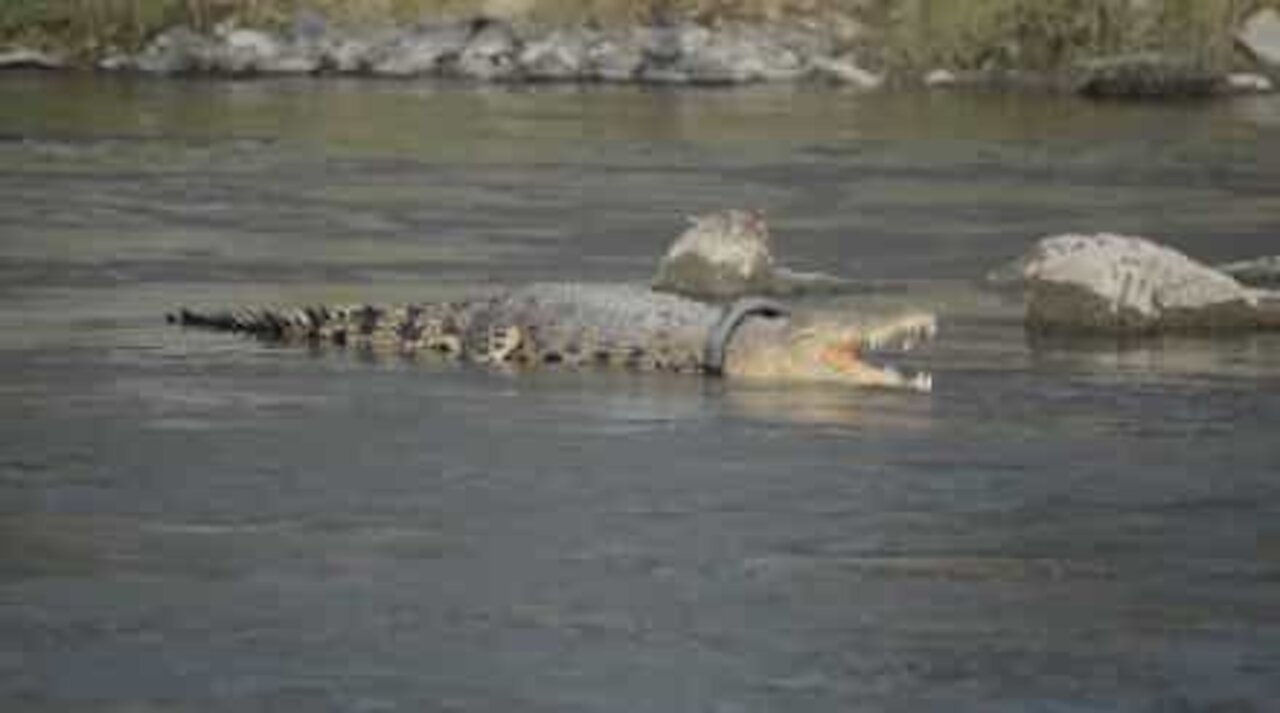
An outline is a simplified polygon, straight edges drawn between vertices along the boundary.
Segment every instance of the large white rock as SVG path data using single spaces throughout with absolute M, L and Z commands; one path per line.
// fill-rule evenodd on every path
M 1027 298 L 1026 325 L 1038 331 L 1083 331 L 1117 333 L 1149 333 L 1170 330 L 1228 330 L 1277 326 L 1274 311 L 1260 308 L 1265 293 L 1245 287 L 1228 275 L 1196 261 L 1175 250 L 1143 238 L 1107 234 L 1055 236 L 1041 240 L 1024 256 L 988 276 L 989 283 L 1022 285 Z

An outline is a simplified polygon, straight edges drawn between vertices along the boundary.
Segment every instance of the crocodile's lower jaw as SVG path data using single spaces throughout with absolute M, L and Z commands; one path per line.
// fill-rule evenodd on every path
M 922 392 L 932 392 L 933 380 L 932 375 L 926 371 L 909 374 L 893 366 L 877 366 L 861 358 L 861 350 L 855 347 L 844 346 L 828 347 L 820 356 L 822 363 L 833 372 L 833 376 L 836 380 L 861 386 L 887 388 L 904 388 Z
M 910 372 L 894 363 L 894 357 L 903 355 L 932 340 L 937 332 L 936 320 L 930 315 L 914 315 L 894 324 L 873 330 L 861 339 L 847 339 L 825 347 L 818 358 L 839 380 L 863 386 L 909 389 L 924 392 L 932 391 L 933 379 L 931 374 L 924 371 Z

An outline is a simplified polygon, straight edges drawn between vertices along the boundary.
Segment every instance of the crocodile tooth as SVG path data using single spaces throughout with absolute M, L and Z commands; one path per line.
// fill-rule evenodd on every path
M 931 374 L 927 373 L 920 373 L 915 376 L 911 384 L 918 390 L 922 392 L 931 392 L 933 387 L 933 379 Z

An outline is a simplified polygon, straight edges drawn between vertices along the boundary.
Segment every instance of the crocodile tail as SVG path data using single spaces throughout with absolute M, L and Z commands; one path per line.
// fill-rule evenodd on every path
M 368 305 L 332 307 L 321 306 L 286 309 L 247 309 L 208 311 L 183 309 L 167 316 L 168 322 L 186 327 L 245 334 L 269 341 L 357 347 L 367 351 L 405 354 L 426 350 L 462 356 L 464 351 L 463 336 L 466 325 L 465 317 L 460 319 L 460 305 L 411 305 L 396 307 L 383 307 Z
M 328 343 L 346 345 L 350 340 L 362 339 L 369 342 L 390 340 L 397 337 L 402 324 L 391 318 L 391 310 L 373 306 L 343 307 L 316 306 L 290 309 L 248 308 L 229 310 L 203 311 L 184 308 L 167 316 L 167 322 L 187 327 L 245 334 L 269 341 Z

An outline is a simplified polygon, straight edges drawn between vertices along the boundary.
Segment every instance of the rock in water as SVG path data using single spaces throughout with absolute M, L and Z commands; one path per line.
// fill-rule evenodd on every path
M 987 276 L 990 283 L 1023 285 L 1027 298 L 1026 323 L 1031 330 L 1128 334 L 1154 333 L 1164 331 L 1213 331 L 1280 327 L 1280 317 L 1273 308 L 1262 308 L 1265 293 L 1247 288 L 1230 276 L 1198 262 L 1173 249 L 1143 238 L 1106 234 L 1089 235 L 1063 235 L 1042 239 L 1027 255 Z
M 1255 287 L 1280 287 L 1280 255 L 1273 255 L 1250 260 L 1246 260 L 1215 266 L 1218 270 L 1231 276 L 1243 284 Z
M 768 228 L 761 213 L 754 211 L 729 210 L 722 212 L 690 218 L 691 225 L 675 242 L 661 261 L 653 285 L 655 289 L 698 297 L 727 298 L 745 294 L 767 292 L 773 273 L 773 259 Z
M 675 242 L 661 261 L 653 285 L 654 289 L 706 300 L 724 300 L 753 294 L 786 297 L 819 294 L 849 293 L 886 290 L 886 285 L 862 283 L 822 273 L 793 271 L 777 265 L 771 250 L 772 239 L 763 215 L 757 211 L 730 210 L 689 219 L 692 224 Z

